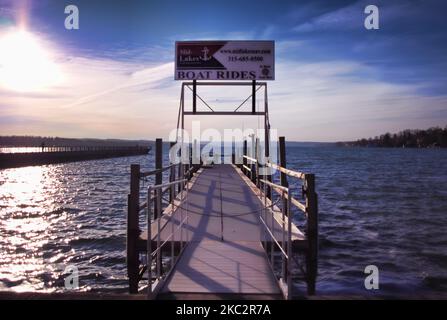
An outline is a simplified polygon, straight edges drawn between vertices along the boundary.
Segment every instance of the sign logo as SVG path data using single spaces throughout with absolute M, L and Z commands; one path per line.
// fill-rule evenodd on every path
M 209 50 L 207 47 L 203 47 L 205 48 L 201 51 L 204 53 L 203 57 L 201 57 L 201 60 L 204 61 L 208 61 L 212 58 L 208 56 Z

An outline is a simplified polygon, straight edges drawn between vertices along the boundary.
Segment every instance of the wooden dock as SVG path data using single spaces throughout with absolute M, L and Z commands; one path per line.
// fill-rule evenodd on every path
M 150 298 L 166 299 L 207 298 L 214 297 L 271 299 L 292 298 L 293 260 L 293 254 L 303 253 L 306 257 L 306 275 L 310 294 L 314 291 L 316 272 L 316 242 L 315 233 L 309 232 L 309 228 L 317 224 L 311 220 L 305 235 L 288 217 L 290 208 L 296 205 L 311 219 L 316 219 L 316 196 L 313 189 L 308 191 L 304 205 L 288 194 L 288 188 L 272 182 L 265 177 L 256 175 L 259 166 L 253 158 L 246 156 L 245 165 L 223 164 L 209 166 L 181 165 L 179 171 L 175 166 L 163 167 L 159 164 L 157 169 L 149 173 L 139 172 L 139 166 L 133 165 L 129 201 L 128 234 L 128 264 L 130 293 L 146 292 Z M 172 173 L 168 182 L 149 186 L 146 202 L 139 203 L 139 178 L 152 174 L 159 175 L 168 170 Z M 139 219 L 138 213 L 144 211 L 149 215 L 149 223 L 145 232 L 140 232 L 135 216 Z M 306 175 L 278 167 L 285 174 L 303 178 L 307 189 L 307 182 L 313 181 L 313 175 Z M 267 186 L 280 195 L 276 198 L 268 198 Z M 156 154 L 161 153 L 161 141 L 156 145 Z M 147 282 L 149 278 L 149 285 L 138 286 L 139 282 Z M 183 179 L 175 179 L 176 172 Z

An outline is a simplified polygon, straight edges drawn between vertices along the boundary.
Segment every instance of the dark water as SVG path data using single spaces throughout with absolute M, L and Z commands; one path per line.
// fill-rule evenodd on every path
M 409 293 L 428 293 L 447 292 L 447 150 L 373 149 L 355 149 L 331 147 L 289 147 L 287 157 L 289 168 L 316 173 L 320 215 L 320 249 L 317 291 L 322 294 L 342 293 L 395 295 Z M 0 290 L 26 291 L 31 290 L 64 290 L 63 270 L 66 265 L 73 264 L 79 269 L 81 290 L 123 292 L 127 291 L 125 258 L 126 202 L 129 185 L 129 167 L 131 163 L 141 163 L 146 170 L 152 168 L 151 157 L 143 156 L 4 170 L 0 171 Z M 380 269 L 380 289 L 374 293 L 364 289 L 364 267 L 373 264 Z

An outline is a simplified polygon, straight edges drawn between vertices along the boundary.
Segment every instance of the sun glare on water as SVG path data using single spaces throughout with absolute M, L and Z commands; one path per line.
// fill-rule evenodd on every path
M 50 87 L 58 84 L 61 80 L 62 75 L 57 65 L 52 59 L 50 52 L 36 36 L 26 31 L 14 31 L 1 35 L 0 33 L 0 86 L 7 89 L 22 92 L 27 92 L 44 91 Z

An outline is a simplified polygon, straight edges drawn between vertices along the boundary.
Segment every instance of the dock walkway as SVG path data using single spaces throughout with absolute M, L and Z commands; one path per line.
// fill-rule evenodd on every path
M 259 220 L 259 211 L 263 209 L 260 200 L 232 165 L 217 165 L 211 168 L 205 168 L 194 183 L 189 193 L 189 209 L 195 213 L 190 214 L 187 228 L 191 233 L 190 241 L 163 287 L 162 293 L 192 293 L 233 294 L 238 295 L 251 294 L 274 295 L 280 296 L 281 292 L 268 262 L 266 254 L 261 245 L 261 228 Z

